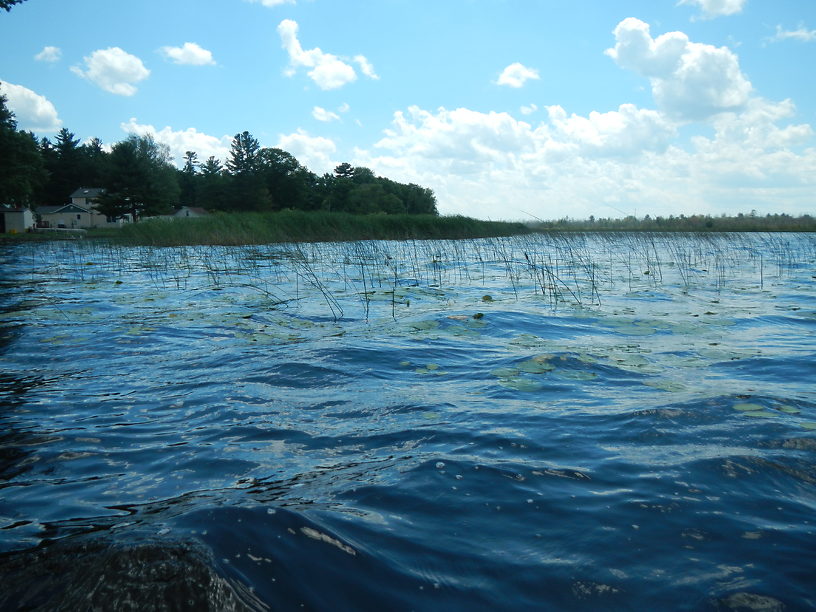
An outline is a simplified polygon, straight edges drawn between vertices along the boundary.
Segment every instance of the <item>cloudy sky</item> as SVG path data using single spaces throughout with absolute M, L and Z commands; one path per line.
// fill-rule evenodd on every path
M 316 173 L 324 173 L 345 160 L 399 181 L 431 187 L 437 194 L 440 212 L 498 219 L 756 212 L 816 213 L 816 0 L 400 0 L 29 0 L 0 15 L 0 82 L 21 127 L 49 137 L 65 126 L 83 140 L 98 136 L 108 146 L 133 133 L 152 133 L 179 158 L 188 150 L 225 159 L 233 134 L 247 129 L 265 146 L 283 147 Z

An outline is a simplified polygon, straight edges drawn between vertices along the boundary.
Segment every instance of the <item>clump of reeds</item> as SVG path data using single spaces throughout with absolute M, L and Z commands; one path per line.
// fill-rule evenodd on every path
M 117 235 L 105 234 L 110 238 L 132 245 L 170 246 L 193 245 L 252 245 L 276 243 L 375 240 L 437 239 L 456 239 L 514 235 L 531 231 L 525 224 L 485 221 L 459 216 L 406 215 L 358 215 L 317 211 L 310 212 L 288 210 L 272 213 L 221 213 L 199 218 L 169 219 L 152 219 L 124 226 Z

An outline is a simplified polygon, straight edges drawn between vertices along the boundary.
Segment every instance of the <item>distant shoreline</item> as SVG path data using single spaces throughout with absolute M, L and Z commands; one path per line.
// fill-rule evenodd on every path
M 796 218 L 784 215 L 720 217 L 686 216 L 666 218 L 575 220 L 568 219 L 530 223 L 480 220 L 463 216 L 359 214 L 287 210 L 271 213 L 216 213 L 205 217 L 177 219 L 151 219 L 114 229 L 62 230 L 36 230 L 32 232 L 0 235 L 0 242 L 10 242 L 76 239 L 87 240 L 108 240 L 118 244 L 145 246 L 240 245 L 279 243 L 376 240 L 474 239 L 540 233 L 702 233 L 755 232 L 816 232 L 816 219 L 808 215 Z

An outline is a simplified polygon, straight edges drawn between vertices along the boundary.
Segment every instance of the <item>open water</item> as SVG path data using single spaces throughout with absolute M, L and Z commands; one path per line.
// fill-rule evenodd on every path
M 130 248 L 80 242 L 0 245 L 0 609 L 12 609 L 613 610 L 807 610 L 816 604 L 816 237 L 758 234 L 708 237 L 676 235 L 545 236 L 458 242 L 396 242 L 254 247 Z

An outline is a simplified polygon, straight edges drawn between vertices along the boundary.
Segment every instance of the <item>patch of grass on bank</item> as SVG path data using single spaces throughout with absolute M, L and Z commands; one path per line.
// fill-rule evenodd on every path
M 86 234 L 85 230 L 76 230 L 46 231 L 39 230 L 35 231 L 0 233 L 0 243 L 5 242 L 39 242 L 57 240 L 75 240 L 83 238 Z
M 352 241 L 373 239 L 394 240 L 417 239 L 457 239 L 504 236 L 529 233 L 531 228 L 521 223 L 483 221 L 462 216 L 407 215 L 355 215 L 344 213 L 282 211 L 273 213 L 221 213 L 199 218 L 171 219 L 155 219 L 125 226 L 114 233 L 105 232 L 104 236 L 94 231 L 89 232 L 90 237 L 99 236 L 134 245 L 173 246 L 211 244 L 218 245 L 239 245 L 290 242 Z

